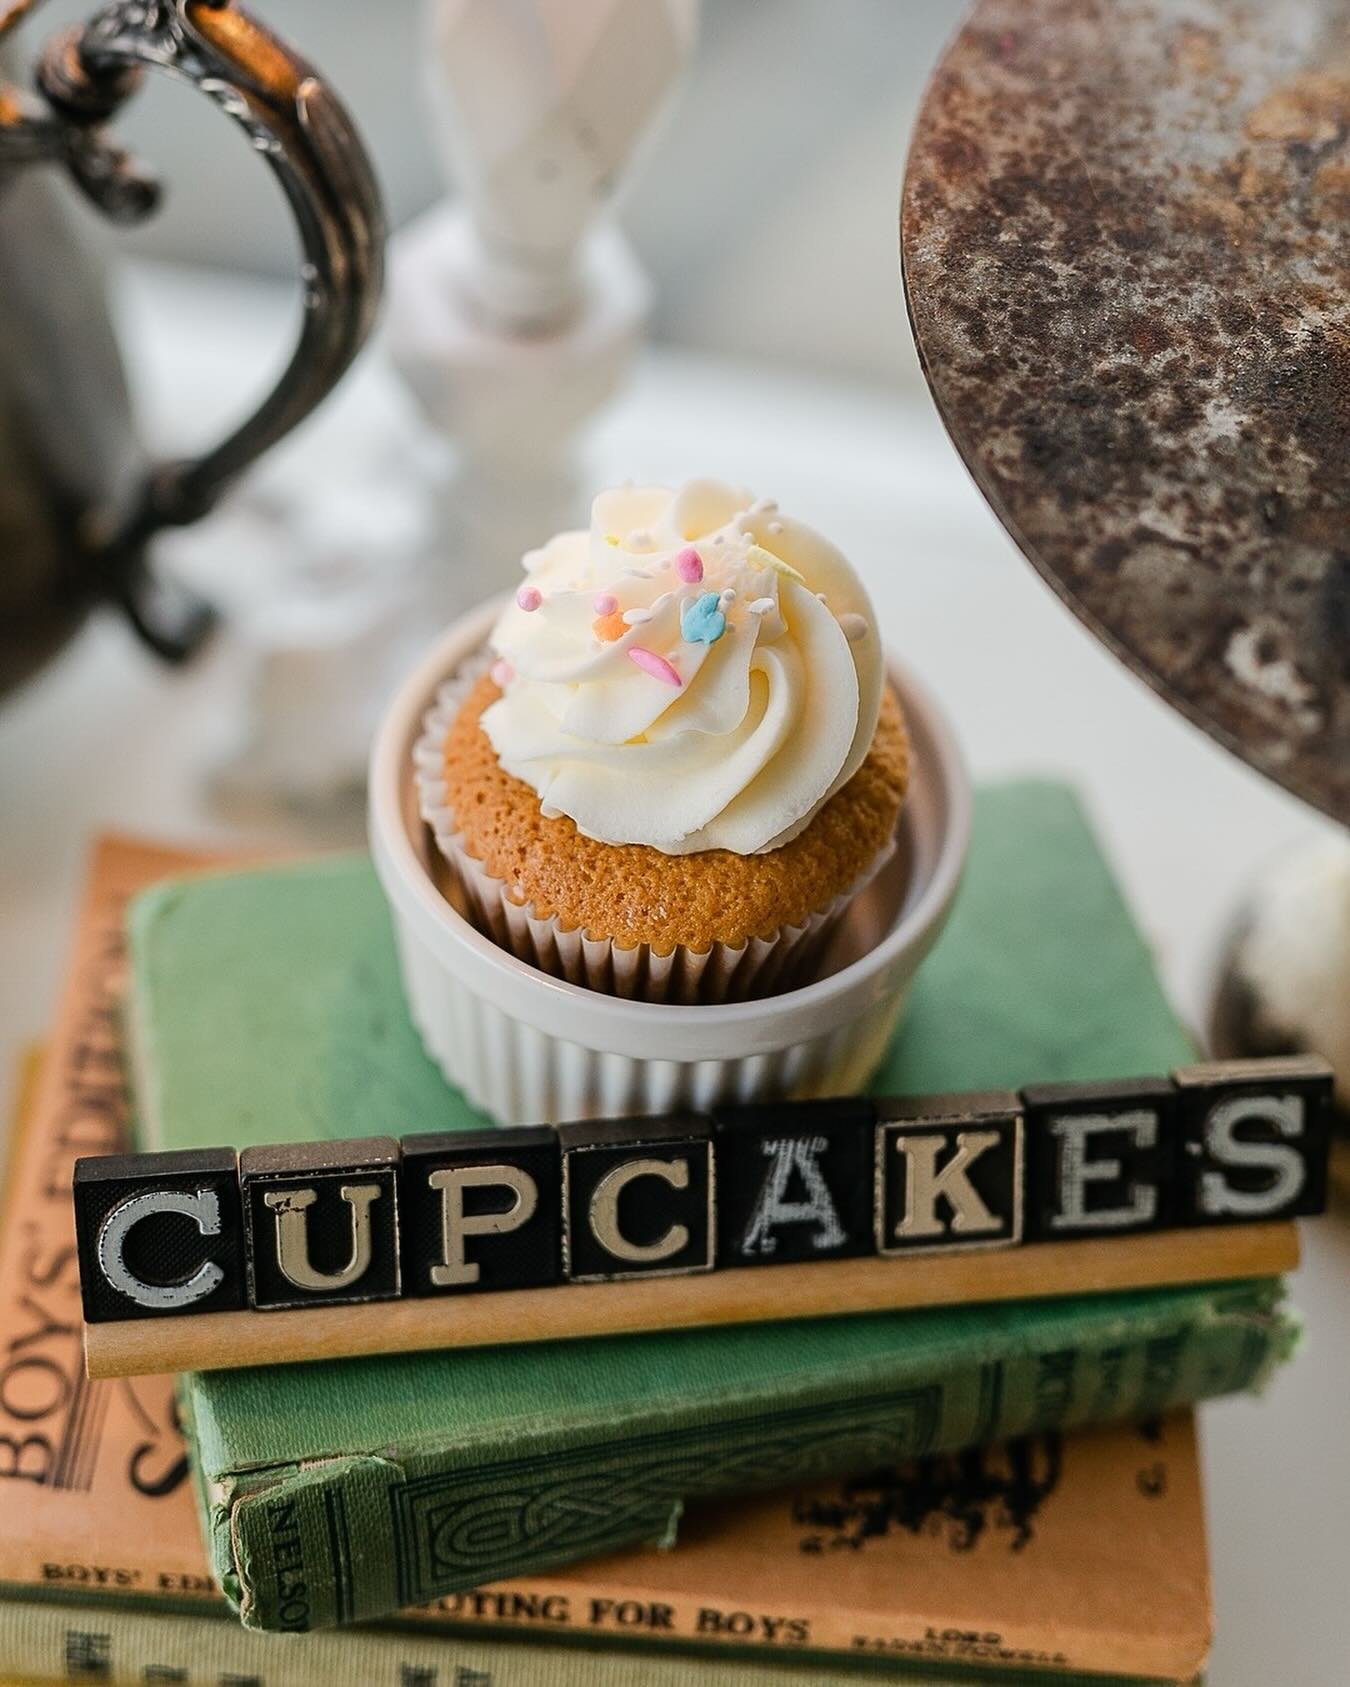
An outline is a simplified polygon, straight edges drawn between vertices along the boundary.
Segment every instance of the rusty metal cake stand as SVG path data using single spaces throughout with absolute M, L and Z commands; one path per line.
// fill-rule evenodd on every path
M 1247 762 L 1345 824 L 1350 814 L 1350 0 L 980 0 L 936 69 L 918 121 L 904 191 L 901 228 L 906 295 L 921 360 L 945 424 L 981 489 L 1028 559 L 1096 634 L 1175 706 Z

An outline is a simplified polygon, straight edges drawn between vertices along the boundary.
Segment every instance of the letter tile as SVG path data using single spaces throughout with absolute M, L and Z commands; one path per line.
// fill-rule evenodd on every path
M 719 1232 L 718 1259 L 723 1267 L 852 1257 L 873 1252 L 873 1107 L 865 1098 L 725 1106 L 713 1108 L 718 1177 Z
M 232 1148 L 85 1157 L 75 1163 L 73 1186 L 82 1299 L 85 1319 L 91 1323 L 235 1310 L 244 1304 L 245 1264 L 236 1157 Z
M 1007 1246 L 1021 1240 L 1023 1211 L 1023 1125 L 1021 1101 L 1013 1091 L 992 1091 L 953 1095 L 886 1098 L 877 1100 L 875 1225 L 877 1250 L 886 1254 Z
M 710 1270 L 714 1262 L 716 1198 L 710 1121 L 694 1114 L 658 1118 L 590 1121 L 559 1126 L 562 1166 L 565 1274 L 572 1281 L 596 1281 L 648 1275 L 671 1275 Z
M 1205 1063 L 1181 1068 L 1173 1074 L 1179 1097 L 1184 1216 L 1188 1222 L 1201 1224 L 1284 1219 L 1321 1213 L 1326 1207 L 1333 1082 L 1331 1066 L 1315 1055 Z
M 260 1309 L 356 1302 L 397 1297 L 400 1292 L 399 1227 L 397 1183 L 399 1148 L 391 1138 L 372 1138 L 250 1148 L 241 1153 L 239 1165 L 247 1249 L 249 1301 Z
M 1176 1092 L 1166 1078 L 1146 1077 L 1131 1080 L 1033 1085 L 1022 1090 L 1026 1135 L 1025 1229 L 1028 1240 L 1061 1240 L 1143 1232 L 1176 1223 Z
M 402 1139 L 401 1212 L 404 1291 L 411 1295 L 506 1289 L 553 1284 L 561 1279 L 561 1167 L 557 1133 L 549 1126 L 412 1135 Z

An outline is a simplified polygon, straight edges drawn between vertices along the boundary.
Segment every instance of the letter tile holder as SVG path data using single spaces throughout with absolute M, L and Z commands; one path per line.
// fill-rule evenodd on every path
M 508 1130 L 341 1141 L 79 1159 L 73 1176 L 88 1370 L 93 1377 L 200 1369 L 843 1314 L 1277 1275 L 1298 1263 L 1296 1220 L 1325 1208 L 1332 1072 L 1314 1056 L 1194 1065 L 1163 1076 L 940 1096 L 845 1098 Z
M 876 1257 L 787 1264 L 771 1270 L 744 1270 L 564 1285 L 431 1299 L 417 1298 L 298 1310 L 236 1312 L 88 1325 L 85 1360 L 91 1377 L 234 1368 L 435 1349 L 632 1334 L 669 1329 L 807 1318 L 1263 1277 L 1292 1271 L 1300 1260 L 1297 1226 L 1282 1223 L 1153 1233 L 1125 1239 L 1065 1241 L 1036 1248 L 928 1254 L 922 1258 Z

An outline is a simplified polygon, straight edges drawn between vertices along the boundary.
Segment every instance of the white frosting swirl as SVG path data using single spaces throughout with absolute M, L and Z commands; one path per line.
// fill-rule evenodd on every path
M 768 851 L 791 841 L 856 770 L 873 740 L 883 683 L 883 658 L 870 601 L 847 559 L 814 530 L 723 484 L 695 480 L 679 490 L 619 488 L 595 498 L 590 531 L 564 532 L 524 558 L 527 581 L 490 636 L 504 695 L 483 712 L 482 723 L 504 769 L 536 790 L 545 816 L 569 815 L 583 834 L 610 844 L 645 844 L 672 855 L 721 848 L 745 855 Z

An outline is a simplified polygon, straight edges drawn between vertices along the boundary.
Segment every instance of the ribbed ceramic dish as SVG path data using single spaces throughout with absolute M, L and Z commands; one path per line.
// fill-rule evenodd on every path
M 898 821 L 895 853 L 851 908 L 822 959 L 820 976 L 806 987 L 748 1002 L 689 1007 L 620 999 L 553 978 L 502 949 L 463 917 L 463 898 L 419 814 L 412 750 L 443 680 L 483 644 L 501 606 L 490 602 L 453 625 L 396 694 L 377 735 L 371 764 L 369 826 L 373 858 L 392 910 L 409 1009 L 431 1057 L 473 1103 L 503 1125 L 706 1107 L 716 1101 L 851 1094 L 863 1088 L 885 1052 L 917 968 L 941 930 L 959 882 L 969 838 L 971 797 L 968 777 L 948 724 L 926 691 L 893 659 L 888 668 L 904 709 L 913 752 L 912 782 Z

